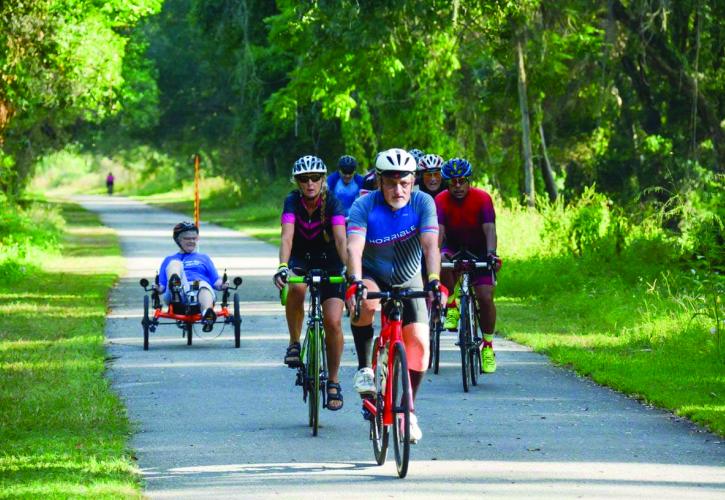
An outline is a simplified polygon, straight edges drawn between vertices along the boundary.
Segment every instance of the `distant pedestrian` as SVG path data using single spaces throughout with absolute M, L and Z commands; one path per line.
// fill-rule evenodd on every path
M 113 193 L 114 183 L 115 179 L 112 173 L 110 172 L 109 172 L 106 178 L 106 183 L 108 194 L 108 195 L 112 195 Z

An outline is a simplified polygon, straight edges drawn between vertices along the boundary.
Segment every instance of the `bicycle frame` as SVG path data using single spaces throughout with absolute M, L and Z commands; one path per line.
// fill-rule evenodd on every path
M 326 406 L 327 359 L 320 288 L 324 284 L 341 284 L 345 279 L 341 276 L 329 276 L 324 270 L 312 269 L 307 272 L 298 267 L 297 271 L 304 276 L 292 276 L 287 281 L 292 284 L 307 284 L 310 293 L 307 326 L 301 349 L 300 356 L 302 363 L 297 372 L 297 384 L 303 386 L 303 401 L 307 402 L 309 407 L 309 425 L 313 430 L 313 436 L 317 436 L 319 421 L 320 395 L 322 399 L 322 407 Z
M 402 298 L 427 298 L 427 292 L 418 292 L 404 291 L 404 297 L 393 297 L 394 292 L 371 292 L 367 293 L 367 299 L 386 299 L 381 309 L 381 331 L 375 343 L 372 365 L 372 369 L 375 373 L 377 366 L 377 353 L 384 348 L 388 348 L 387 371 L 385 385 L 383 425 L 392 425 L 394 418 L 393 412 L 392 389 L 393 379 L 390 375 L 393 371 L 393 365 L 398 344 L 403 345 L 402 328 Z M 373 417 L 377 416 L 377 408 L 374 402 L 366 398 L 363 402 L 363 406 Z M 412 390 L 410 390 L 410 411 L 415 412 L 412 398 Z
M 320 297 L 319 286 L 321 282 L 320 276 L 312 275 L 309 286 L 310 298 L 308 313 L 307 327 L 303 341 L 301 350 L 300 357 L 303 360 L 310 356 L 316 357 L 320 363 L 319 377 L 321 386 L 327 379 L 327 361 L 324 355 L 325 346 L 325 335 Z M 304 276 L 299 279 L 290 278 L 290 283 L 305 283 Z M 309 368 L 309 363 L 303 363 L 303 368 Z M 306 374 L 305 378 L 309 378 L 311 374 Z M 308 384 L 311 380 L 305 380 Z
M 491 264 L 485 261 L 481 261 L 474 255 L 462 250 L 451 258 L 451 262 L 442 263 L 442 269 L 450 269 L 460 274 L 460 286 L 461 292 L 459 298 L 460 315 L 459 336 L 457 344 L 461 351 L 461 370 L 464 393 L 469 391 L 469 380 L 472 385 L 477 385 L 478 372 L 480 368 L 480 349 L 481 341 L 478 335 L 478 308 L 476 294 L 472 291 L 471 280 L 471 273 L 477 269 L 491 269 Z

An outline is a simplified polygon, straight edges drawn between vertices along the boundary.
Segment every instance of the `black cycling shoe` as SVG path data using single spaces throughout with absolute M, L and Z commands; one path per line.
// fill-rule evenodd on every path
M 202 320 L 203 327 L 202 330 L 204 332 L 211 332 L 215 323 L 217 316 L 212 308 L 208 308 L 204 313 Z
M 178 274 L 175 273 L 170 276 L 168 284 L 170 289 L 172 298 L 171 302 L 176 303 L 182 303 L 181 292 L 182 292 L 181 279 Z

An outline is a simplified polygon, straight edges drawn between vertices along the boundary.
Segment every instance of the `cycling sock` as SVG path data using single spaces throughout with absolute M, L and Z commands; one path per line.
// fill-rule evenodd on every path
M 372 325 L 362 326 L 351 325 L 352 332 L 358 360 L 358 369 L 371 366 L 374 330 Z
M 425 372 L 421 371 L 409 370 L 410 383 L 413 394 L 413 399 L 415 399 L 418 389 L 422 381 Z
M 492 347 L 493 345 L 494 334 L 492 333 L 484 333 L 483 336 L 484 346 L 487 346 Z

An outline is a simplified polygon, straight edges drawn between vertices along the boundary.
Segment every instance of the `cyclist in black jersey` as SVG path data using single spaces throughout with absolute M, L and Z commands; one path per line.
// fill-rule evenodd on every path
M 291 192 L 285 200 L 281 221 L 281 242 L 279 255 L 280 263 L 274 278 L 275 285 L 281 289 L 285 286 L 289 286 L 286 305 L 286 315 L 290 339 L 285 355 L 285 363 L 293 369 L 300 365 L 300 337 L 305 314 L 304 305 L 306 284 L 287 284 L 287 277 L 296 268 L 325 269 L 332 275 L 341 275 L 346 259 L 346 240 L 344 211 L 339 201 L 328 191 L 325 179 L 327 168 L 320 158 L 308 155 L 296 160 L 292 173 L 298 189 Z M 343 403 L 338 373 L 343 347 L 343 336 L 341 324 L 344 292 L 343 285 L 326 284 L 321 287 L 321 294 L 329 373 L 327 388 L 329 410 L 339 410 Z

